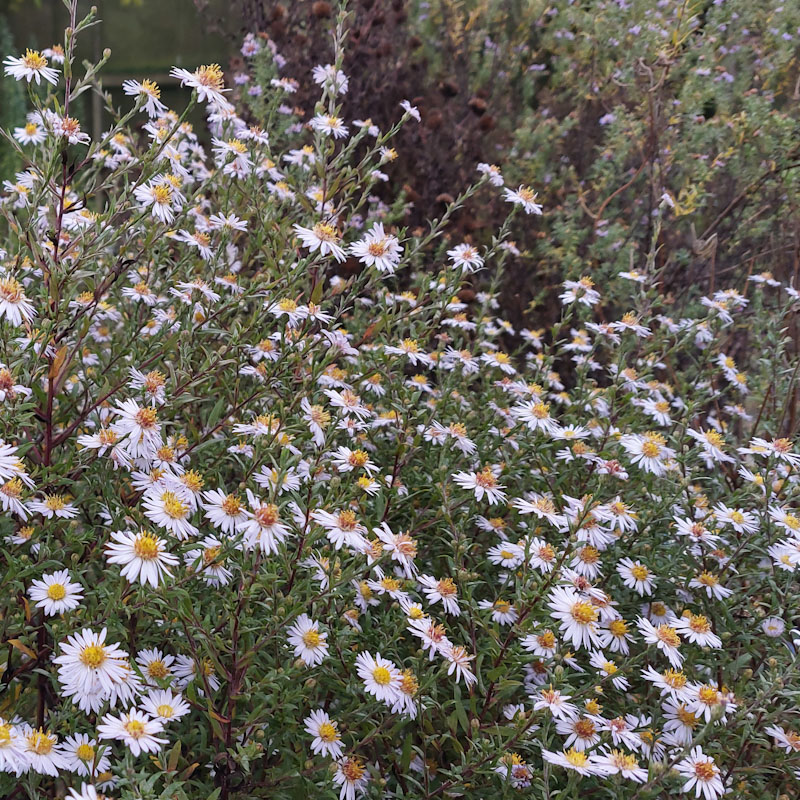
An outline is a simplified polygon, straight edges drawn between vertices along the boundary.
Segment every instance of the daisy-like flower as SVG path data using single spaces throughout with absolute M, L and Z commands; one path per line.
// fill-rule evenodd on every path
M 330 222 L 318 222 L 311 229 L 295 224 L 293 228 L 304 246 L 311 252 L 319 251 L 322 256 L 331 255 L 338 262 L 346 261 L 346 254 L 340 243 L 341 239 L 337 230 Z
M 580 752 L 590 749 L 600 741 L 600 734 L 599 725 L 596 719 L 589 716 L 577 716 L 579 717 L 561 719 L 556 722 L 556 729 L 559 734 L 567 737 L 564 747 L 571 747 Z
M 793 753 L 800 752 L 800 735 L 790 730 L 788 731 L 777 725 L 768 726 L 764 729 L 765 733 L 773 737 L 777 746 L 784 749 L 786 753 Z
M 143 209 L 150 208 L 152 216 L 165 224 L 170 224 L 174 219 L 175 208 L 177 199 L 175 189 L 169 181 L 157 179 L 134 188 L 134 195 Z
M 646 782 L 648 775 L 648 771 L 640 766 L 635 756 L 618 749 L 611 749 L 596 756 L 596 764 L 601 774 L 608 775 L 619 774 L 623 777 L 638 783 Z
M 135 708 L 118 716 L 108 714 L 103 717 L 102 722 L 98 726 L 98 734 L 100 739 L 120 740 L 128 747 L 135 757 L 143 753 L 154 753 L 159 751 L 163 745 L 167 743 L 167 739 L 156 736 L 165 729 L 161 719 L 153 719 L 147 714 Z
M 258 547 L 265 553 L 278 553 L 278 546 L 284 542 L 289 532 L 288 527 L 281 521 L 279 508 L 275 504 L 263 502 L 247 488 L 247 496 L 250 507 L 250 516 L 241 529 L 244 537 L 245 546 L 249 548 Z
M 417 554 L 417 542 L 407 533 L 403 532 L 396 534 L 392 532 L 388 525 L 384 522 L 378 527 L 374 528 L 373 532 L 381 542 L 383 551 L 390 553 L 393 561 L 397 561 L 402 568 L 407 578 L 413 578 L 417 571 L 414 560 Z
M 384 658 L 378 653 L 374 656 L 366 651 L 359 654 L 356 659 L 356 668 L 358 676 L 363 681 L 365 691 L 379 700 L 391 704 L 398 696 L 402 679 L 401 672 L 392 661 Z
M 689 793 L 694 787 L 696 799 L 703 795 L 704 800 L 715 800 L 725 794 L 725 789 L 721 779 L 720 770 L 713 758 L 704 754 L 700 745 L 691 749 L 690 755 L 674 766 L 686 781 L 681 789 L 685 793 Z
M 688 698 L 686 702 L 687 708 L 708 722 L 717 714 L 724 719 L 726 715 L 733 712 L 736 707 L 728 695 L 720 691 L 716 685 L 712 683 L 699 684 L 691 684 Z
M 244 504 L 235 494 L 227 494 L 222 490 L 217 489 L 203 492 L 205 516 L 214 527 L 229 535 L 233 534 L 244 529 L 248 522 L 248 515 Z
M 54 85 L 58 83 L 58 71 L 48 66 L 46 57 L 38 51 L 27 49 L 25 55 L 20 57 L 7 56 L 3 62 L 5 75 L 14 77 L 18 81 L 25 80 L 30 84 L 34 79 L 39 86 L 42 79 Z
M 312 71 L 312 77 L 315 83 L 320 86 L 328 85 L 334 90 L 336 94 L 346 94 L 349 86 L 349 81 L 347 76 L 341 69 L 337 69 L 334 65 L 328 64 L 324 66 L 320 65 L 315 66 Z
M 181 541 L 198 534 L 198 530 L 189 520 L 194 511 L 192 499 L 183 486 L 168 484 L 172 488 L 167 488 L 162 485 L 157 485 L 147 490 L 142 501 L 145 516 L 158 526 L 165 529 Z
M 739 448 L 738 451 L 743 454 L 748 454 L 759 455 L 763 457 L 773 457 L 779 460 L 784 461 L 794 467 L 800 466 L 800 454 L 793 452 L 793 444 L 791 440 L 787 438 L 780 438 L 769 441 L 759 437 L 755 437 L 750 442 L 748 447 Z
M 397 237 L 385 233 L 383 223 L 377 222 L 362 238 L 350 246 L 350 253 L 357 258 L 368 267 L 375 267 L 380 273 L 393 274 L 402 256 L 402 249 Z
M 110 428 L 121 438 L 120 445 L 128 454 L 132 458 L 141 458 L 152 459 L 162 445 L 161 427 L 157 415 L 156 409 L 151 406 L 141 406 L 132 398 L 114 407 L 112 412 L 118 416 Z
M 133 96 L 141 99 L 144 110 L 150 118 L 158 117 L 166 112 L 167 108 L 160 100 L 161 92 L 159 86 L 154 82 L 146 79 L 141 82 L 134 80 L 127 80 L 123 81 L 122 87 L 125 94 L 129 96 Z
M 447 672 L 448 676 L 455 674 L 455 679 L 457 683 L 463 678 L 466 686 L 469 687 L 478 682 L 477 676 L 472 671 L 470 663 L 476 657 L 468 652 L 464 647 L 459 645 L 454 645 L 449 642 L 441 648 L 441 653 L 449 664 Z
M 680 669 L 683 662 L 683 656 L 679 651 L 681 640 L 675 628 L 671 625 L 665 623 L 655 626 L 647 619 L 640 617 L 637 624 L 639 630 L 648 644 L 655 644 L 666 656 L 675 669 Z
M 484 162 L 480 162 L 477 166 L 477 171 L 482 174 L 487 176 L 488 180 L 493 186 L 498 187 L 503 186 L 504 180 L 500 169 L 498 166 Z
M 484 260 L 479 254 L 477 249 L 471 245 L 463 243 L 446 252 L 451 260 L 454 267 L 462 269 L 462 273 L 471 273 L 480 269 L 484 264 Z
M 334 783 L 341 787 L 340 791 L 339 800 L 355 800 L 356 796 L 364 793 L 370 777 L 361 760 L 351 755 L 336 762 L 336 771 L 333 776 Z
M 170 76 L 180 79 L 182 86 L 188 86 L 193 89 L 197 90 L 199 101 L 208 103 L 222 111 L 233 108 L 223 94 L 227 91 L 224 87 L 223 72 L 218 64 L 199 66 L 194 72 L 175 67 L 171 69 Z
M 537 194 L 533 190 L 526 186 L 520 185 L 516 191 L 509 188 L 504 188 L 504 198 L 506 201 L 522 207 L 526 214 L 542 215 L 542 206 L 536 202 Z
M 599 764 L 597 756 L 573 748 L 562 752 L 558 752 L 542 750 L 542 758 L 549 763 L 574 771 L 583 776 L 596 775 L 604 774 Z
M 594 651 L 590 658 L 590 664 L 597 669 L 605 677 L 611 678 L 611 682 L 619 691 L 626 691 L 630 685 L 628 680 L 624 677 L 618 674 L 619 668 L 613 660 L 609 660 L 602 651 Z
M 731 508 L 719 502 L 714 508 L 714 516 L 720 523 L 729 525 L 738 533 L 752 533 L 756 531 L 759 525 L 757 516 L 753 513 L 739 509 Z
M 686 432 L 700 444 L 703 449 L 704 461 L 710 469 L 714 463 L 721 462 L 733 463 L 736 460 L 724 452 L 724 437 L 717 431 L 712 429 L 697 431 L 690 429 Z
M 598 636 L 598 624 L 599 612 L 591 602 L 585 599 L 570 587 L 556 587 L 548 597 L 548 607 L 552 609 L 551 616 L 559 621 L 561 633 L 571 642 L 573 647 L 579 648 L 600 647 L 600 642 Z
M 144 649 L 137 654 L 136 661 L 144 677 L 146 683 L 150 685 L 158 685 L 158 682 L 166 680 L 172 681 L 173 677 L 171 670 L 171 666 L 176 659 L 171 655 L 162 653 L 158 648 Z
M 26 724 L 20 732 L 22 769 L 14 769 L 18 772 L 32 770 L 37 773 L 54 777 L 58 777 L 61 771 L 66 768 L 66 761 L 61 753 L 56 735 L 42 729 L 34 729 Z
M 337 139 L 347 137 L 349 133 L 348 129 L 341 118 L 334 115 L 317 114 L 309 123 L 313 130 L 326 135 L 330 135 Z
M 432 604 L 441 601 L 446 613 L 456 616 L 460 616 L 460 610 L 457 597 L 457 589 L 452 579 L 447 577 L 438 580 L 432 576 L 428 575 L 422 575 L 417 578 L 427 599 Z
M 29 120 L 24 127 L 16 127 L 14 130 L 14 138 L 22 144 L 32 144 L 36 145 L 42 143 L 47 137 L 46 131 L 38 121 L 29 117 Z
M 59 746 L 59 750 L 67 765 L 67 769 L 83 777 L 88 777 L 93 774 L 98 775 L 110 769 L 110 761 L 106 754 L 97 756 L 97 742 L 84 733 L 79 733 L 67 737 Z
M 661 673 L 657 672 L 653 667 L 647 667 L 641 674 L 643 678 L 652 683 L 660 690 L 662 696 L 668 696 L 674 700 L 679 701 L 686 701 L 691 697 L 692 691 L 691 685 L 687 677 L 683 671 L 669 669 Z
M 219 680 L 216 676 L 213 662 L 207 658 L 203 659 L 199 664 L 191 657 L 182 655 L 175 657 L 174 674 L 177 680 L 177 684 L 180 688 L 184 688 L 191 682 L 200 677 L 202 684 L 207 683 L 209 688 L 213 691 L 219 690 L 220 684 Z M 198 692 L 202 695 L 204 689 L 198 689 Z
M 200 542 L 201 548 L 188 551 L 184 555 L 184 562 L 189 569 L 198 572 L 206 584 L 213 586 L 227 585 L 231 580 L 232 572 L 224 566 L 225 557 L 222 553 L 223 546 L 221 541 L 213 536 L 207 536 Z
M 191 709 L 180 693 L 174 693 L 170 690 L 155 689 L 151 691 L 141 702 L 142 709 L 155 719 L 160 720 L 165 724 L 173 720 L 179 719 L 189 713 Z
M 533 696 L 533 707 L 535 712 L 546 708 L 555 719 L 575 719 L 578 715 L 578 708 L 572 703 L 568 702 L 571 696 L 569 695 L 562 695 L 559 690 L 553 689 L 552 686 L 548 689 L 543 689 Z
M 629 631 L 629 625 L 623 618 L 614 618 L 605 622 L 598 632 L 598 637 L 603 647 L 608 649 L 612 652 L 619 652 L 627 656 L 630 650 L 628 642 L 633 638 Z
M 518 613 L 515 607 L 507 600 L 499 599 L 494 601 L 486 600 L 480 601 L 479 608 L 492 611 L 491 615 L 492 621 L 502 625 L 512 625 L 518 618 Z
M 728 597 L 732 594 L 732 590 L 728 589 L 720 584 L 719 579 L 713 574 L 707 571 L 703 571 L 689 581 L 689 587 L 705 590 L 708 597 L 716 599 L 723 599 Z
M 117 531 L 111 533 L 112 542 L 106 546 L 106 557 L 109 563 L 122 565 L 121 574 L 131 583 L 137 581 L 143 585 L 148 585 L 156 589 L 163 578 L 173 576 L 169 568 L 179 563 L 179 558 L 166 550 L 166 542 L 150 533 L 143 530 L 136 533 L 129 531 Z
M 679 702 L 671 698 L 662 703 L 662 708 L 665 718 L 664 733 L 674 737 L 675 741 L 685 746 L 691 744 L 696 733 L 696 729 L 701 723 L 701 717 L 690 710 L 685 702 Z
M 26 296 L 22 286 L 15 278 L 8 276 L 0 276 L 0 320 L 4 317 L 12 326 L 19 327 L 25 322 L 30 322 L 36 314 L 35 309 Z
M 762 623 L 761 628 L 765 635 L 771 638 L 778 638 L 785 632 L 785 622 L 779 617 L 772 616 L 765 619 Z
M 600 300 L 600 295 L 598 291 L 594 289 L 594 282 L 587 276 L 583 276 L 577 281 L 568 280 L 563 283 L 565 291 L 560 294 L 559 298 L 564 305 L 569 305 L 575 302 L 580 303 L 589 307 L 596 305 Z
M 336 759 L 342 758 L 343 749 L 337 723 L 331 720 L 328 714 L 323 709 L 315 709 L 304 721 L 305 729 L 307 733 L 313 737 L 311 748 L 314 754 L 319 754 Z
M 777 525 L 795 537 L 800 538 L 800 517 L 794 509 L 788 509 L 777 506 L 771 506 L 769 509 L 769 516 Z
M 634 590 L 641 596 L 652 594 L 655 584 L 653 578 L 653 574 L 647 567 L 637 560 L 633 561 L 629 558 L 623 558 L 617 565 L 616 569 L 618 573 L 622 578 L 625 586 Z
M 696 615 L 687 610 L 681 617 L 673 621 L 673 628 L 690 642 L 699 644 L 701 646 L 714 648 L 716 649 L 721 648 L 722 644 L 720 638 L 712 631 L 710 621 L 703 615 Z
M 55 518 L 68 519 L 78 516 L 78 509 L 67 500 L 64 495 L 54 494 L 45 494 L 42 500 L 31 501 L 27 507 L 34 513 L 41 513 L 44 518 L 49 519 Z
M 528 787 L 531 783 L 532 773 L 531 769 L 519 754 L 512 752 L 504 754 L 500 759 L 499 764 L 494 768 L 495 773 L 508 780 L 515 789 L 520 789 Z
M 558 423 L 550 415 L 550 404 L 539 401 L 529 401 L 514 407 L 511 412 L 515 419 L 524 424 L 532 431 L 541 430 L 546 433 L 551 434 L 555 433 L 558 429 Z
M 68 570 L 61 570 L 54 573 L 42 575 L 42 579 L 32 581 L 29 596 L 35 603 L 37 607 L 42 608 L 46 616 L 54 616 L 74 609 L 78 607 L 83 596 L 83 588 L 81 584 L 72 582 Z
M 336 550 L 340 550 L 344 546 L 363 552 L 367 549 L 368 543 L 364 535 L 367 531 L 366 527 L 359 523 L 355 513 L 349 509 L 332 513 L 321 510 L 315 510 L 311 515 L 312 519 L 318 524 L 325 529 L 328 538 Z
M 647 472 L 660 476 L 666 472 L 665 462 L 675 457 L 675 450 L 666 446 L 666 441 L 661 434 L 652 431 L 643 435 L 635 434 L 629 434 L 621 437 L 620 442 L 625 450 L 631 457 L 632 462 L 638 465 Z
M 89 694 L 99 688 L 109 694 L 116 684 L 125 680 L 127 668 L 125 662 L 127 655 L 120 647 L 118 643 L 107 644 L 105 640 L 107 631 L 104 627 L 99 634 L 85 628 L 78 633 L 68 636 L 67 641 L 60 644 L 61 654 L 53 660 L 58 666 L 58 676 L 60 683 L 68 685 Z
M 369 454 L 365 451 L 361 449 L 353 450 L 345 446 L 340 446 L 336 452 L 332 454 L 332 461 L 338 472 L 343 473 L 351 472 L 362 469 L 371 476 L 378 471 L 378 467 L 369 459 Z
M 308 666 L 315 666 L 321 663 L 328 654 L 327 633 L 319 631 L 319 622 L 314 621 L 306 614 L 302 614 L 297 619 L 295 623 L 289 627 L 287 641 L 294 649 L 294 655 L 302 660 Z
M 457 472 L 452 476 L 454 481 L 463 489 L 474 491 L 476 500 L 481 501 L 485 495 L 490 505 L 500 504 L 506 500 L 505 487 L 498 483 L 495 471 L 489 464 L 480 470 L 472 472 Z
M 23 753 L 25 746 L 22 733 L 17 726 L 0 716 L 0 772 L 15 772 L 18 776 L 27 769 L 27 762 Z

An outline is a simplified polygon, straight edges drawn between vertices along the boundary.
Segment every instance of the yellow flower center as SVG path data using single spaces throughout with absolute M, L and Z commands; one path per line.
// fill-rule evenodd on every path
M 75 754 L 79 759 L 85 762 L 93 761 L 95 751 L 93 747 L 87 743 L 83 743 L 76 748 Z
M 390 672 L 386 667 L 378 666 L 373 671 L 373 678 L 376 683 L 381 686 L 385 686 L 390 683 L 392 677 Z
M 106 655 L 104 647 L 97 645 L 87 645 L 81 652 L 79 657 L 81 662 L 87 667 L 91 669 L 97 669 L 106 661 Z
M 38 51 L 27 49 L 25 55 L 22 59 L 23 63 L 26 68 L 38 71 L 47 66 L 47 59 Z
M 348 458 L 348 461 L 351 466 L 358 467 L 363 467 L 367 464 L 369 456 L 364 450 L 359 449 L 352 452 Z
M 28 746 L 30 750 L 38 755 L 46 755 L 50 753 L 56 741 L 56 738 L 47 734 L 40 729 L 31 733 L 27 737 Z
M 598 613 L 589 602 L 580 601 L 573 604 L 571 611 L 571 615 L 575 621 L 583 625 L 587 625 L 594 622 L 598 619 Z
M 565 752 L 564 755 L 568 763 L 574 767 L 580 768 L 585 767 L 588 761 L 587 755 L 583 752 L 578 751 L 572 748 L 570 750 Z
M 48 598 L 55 601 L 63 600 L 66 595 L 66 590 L 63 584 L 57 583 L 53 583 L 48 587 L 47 594 Z
M 674 628 L 663 623 L 656 628 L 656 635 L 659 640 L 670 648 L 678 648 L 680 645 L 680 639 Z
M 175 493 L 171 491 L 165 491 L 162 496 L 162 502 L 164 513 L 169 517 L 173 519 L 182 519 L 187 515 L 188 509 L 187 505 L 179 499 Z
M 315 648 L 320 645 L 321 639 L 319 632 L 315 629 L 311 629 L 302 634 L 302 642 L 309 648 Z
M 361 779 L 365 772 L 365 768 L 357 758 L 346 758 L 340 765 L 340 769 L 345 778 L 348 782 L 353 783 Z
M 704 762 L 699 762 L 695 763 L 694 768 L 695 773 L 698 779 L 706 782 L 710 781 L 715 777 L 716 771 L 715 766 L 713 761 L 708 761 Z
M 137 739 L 145 735 L 145 728 L 143 723 L 138 720 L 128 720 L 123 726 L 125 730 L 132 738 Z
M 486 466 L 475 475 L 476 484 L 482 487 L 491 489 L 497 486 L 497 481 L 490 467 Z
M 174 710 L 172 706 L 168 704 L 161 704 L 156 709 L 158 716 L 164 718 L 171 718 L 174 714 Z
M 155 560 L 159 554 L 159 545 L 156 537 L 149 533 L 142 532 L 136 536 L 133 547 L 134 554 L 139 558 L 146 561 Z
M 698 633 L 708 633 L 711 629 L 710 624 L 705 616 L 701 615 L 697 615 L 689 614 L 689 625 L 692 630 Z
M 162 660 L 159 659 L 155 659 L 148 664 L 147 671 L 150 677 L 158 679 L 163 679 L 168 675 L 168 671 Z
M 66 505 L 66 501 L 62 495 L 51 495 L 46 497 L 45 504 L 47 508 L 53 511 L 58 511 L 63 509 Z
M 155 409 L 151 407 L 146 407 L 141 409 L 136 413 L 135 418 L 140 427 L 144 429 L 150 429 L 156 427 L 157 418 L 157 414 Z
M 674 689 L 681 689 L 686 686 L 688 679 L 682 671 L 668 670 L 661 674 L 664 682 Z
M 142 86 L 142 92 L 156 99 L 160 99 L 160 89 L 156 83 L 148 79 L 145 79 L 141 82 Z
M 631 569 L 631 573 L 635 580 L 640 581 L 644 581 L 648 579 L 649 573 L 649 569 L 642 565 L 636 565 Z
M 160 183 L 152 188 L 152 196 L 154 204 L 163 206 L 171 203 L 173 189 L 169 183 Z
M 719 695 L 717 689 L 707 685 L 702 687 L 698 691 L 698 697 L 705 705 L 715 705 L 719 703 Z
M 218 91 L 222 89 L 224 85 L 223 78 L 223 72 L 221 68 L 218 64 L 200 66 L 194 73 L 200 84 L 204 86 Z
M 339 238 L 336 229 L 331 225 L 327 223 L 317 223 L 313 228 L 313 232 L 319 240 L 333 243 L 337 242 Z
M 324 742 L 331 743 L 337 741 L 338 737 L 335 725 L 330 722 L 323 722 L 318 729 L 318 735 Z

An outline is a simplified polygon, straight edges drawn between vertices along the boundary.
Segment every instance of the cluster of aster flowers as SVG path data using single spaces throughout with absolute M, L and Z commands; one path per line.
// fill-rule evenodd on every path
M 507 225 L 487 240 L 458 241 L 446 226 L 467 195 L 498 193 L 520 225 L 546 226 L 546 206 L 529 187 L 508 188 L 497 165 L 476 165 L 479 178 L 427 231 L 403 228 L 404 205 L 379 199 L 392 160 L 391 134 L 419 115 L 405 102 L 391 130 L 341 116 L 349 81 L 341 69 L 342 17 L 334 40 L 335 62 L 313 70 L 322 97 L 308 122 L 286 102 L 301 76 L 282 76 L 280 54 L 266 37 L 248 35 L 241 48 L 249 66 L 227 89 L 219 66 L 173 71 L 208 115 L 210 157 L 184 116 L 166 109 L 155 82 L 125 82 L 133 104 L 96 143 L 69 122 L 69 99 L 97 76 L 63 78 L 54 65 L 73 58 L 75 25 L 62 51 L 5 59 L 8 75 L 56 88 L 35 94 L 29 123 L 15 132 L 27 167 L 2 195 L 0 494 L 5 578 L 0 623 L 6 658 L 0 721 L 0 790 L 21 797 L 129 798 L 168 796 L 482 797 L 492 791 L 572 792 L 579 780 L 626 797 L 673 789 L 712 800 L 732 789 L 742 798 L 793 784 L 800 751 L 796 712 L 795 573 L 800 560 L 799 449 L 791 438 L 796 372 L 782 329 L 798 308 L 798 292 L 762 275 L 676 310 L 661 294 L 654 258 L 617 277 L 615 301 L 585 273 L 557 288 L 562 320 L 551 330 L 516 329 L 499 314 L 494 282 L 514 250 Z M 67 104 L 54 105 L 63 80 Z

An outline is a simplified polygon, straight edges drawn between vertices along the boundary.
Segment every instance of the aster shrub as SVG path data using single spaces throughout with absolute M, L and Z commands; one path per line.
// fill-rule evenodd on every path
M 0 273 L 0 543 L 3 591 L 0 597 L 0 795 L 12 798 L 426 798 L 502 796 L 640 798 L 699 796 L 771 797 L 796 793 L 800 728 L 797 716 L 796 570 L 800 557 L 795 400 L 798 363 L 787 330 L 798 308 L 797 291 L 767 276 L 752 276 L 679 306 L 664 291 L 657 242 L 675 221 L 668 197 L 655 206 L 649 250 L 629 253 L 635 266 L 594 283 L 591 265 L 551 293 L 557 324 L 515 331 L 503 317 L 494 293 L 516 250 L 507 238 L 515 225 L 547 237 L 551 212 L 529 187 L 502 188 L 502 169 L 477 168 L 476 181 L 423 230 L 402 228 L 403 198 L 381 203 L 374 193 L 394 169 L 391 138 L 402 125 L 417 125 L 417 109 L 404 101 L 391 130 L 340 116 L 349 78 L 341 69 L 347 15 L 338 16 L 329 57 L 308 75 L 283 74 L 278 50 L 266 37 L 246 36 L 247 91 L 230 92 L 218 65 L 173 70 L 187 91 L 181 114 L 164 107 L 156 83 L 127 81 L 125 108 L 116 108 L 99 84 L 102 64 L 74 62 L 75 40 L 96 20 L 73 17 L 62 47 L 6 57 L 4 68 L 27 88 L 31 115 L 7 135 L 25 166 L 3 192 Z M 451 234 L 451 217 L 469 200 L 504 203 L 509 217 L 479 248 Z M 83 132 L 70 110 L 85 92 L 101 92 L 112 124 L 96 141 Z M 295 80 L 316 84 L 320 102 L 305 124 L 292 111 Z M 208 117 L 208 148 L 185 120 L 199 106 Z

